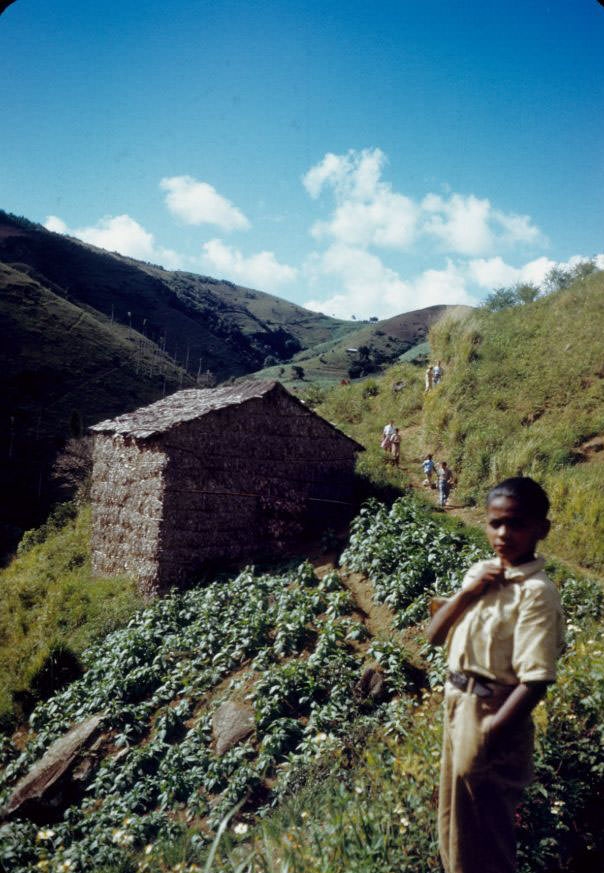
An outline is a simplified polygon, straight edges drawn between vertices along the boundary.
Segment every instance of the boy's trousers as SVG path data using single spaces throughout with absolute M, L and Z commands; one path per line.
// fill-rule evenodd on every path
M 460 690 L 447 683 L 445 697 L 445 711 L 438 818 L 440 851 L 445 873 L 512 873 L 516 870 L 515 813 L 524 787 L 532 778 L 533 723 L 530 717 L 499 740 L 485 744 L 484 718 L 497 712 L 504 698 L 482 698 L 472 693 Z

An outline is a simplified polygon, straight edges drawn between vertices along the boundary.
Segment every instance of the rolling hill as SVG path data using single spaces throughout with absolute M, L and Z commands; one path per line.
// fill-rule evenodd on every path
M 23 529 L 41 522 L 58 495 L 49 475 L 53 460 L 76 425 L 78 431 L 101 419 L 124 413 L 183 387 L 215 383 L 257 372 L 292 382 L 291 361 L 312 380 L 329 382 L 377 371 L 426 337 L 429 329 L 448 307 L 436 306 L 373 323 L 333 319 L 271 295 L 225 281 L 161 267 L 104 251 L 0 210 L 0 327 L 3 339 L 0 351 L 0 481 L 6 498 L 0 511 L 0 555 L 13 546 Z
M 286 360 L 302 348 L 346 333 L 356 326 L 314 313 L 279 298 L 206 277 L 171 271 L 109 253 L 49 231 L 20 218 L 0 213 L 0 329 L 3 340 L 0 350 L 0 480 L 4 496 L 0 513 L 0 554 L 13 546 L 24 529 L 40 522 L 58 495 L 49 474 L 53 459 L 71 433 L 75 422 L 79 430 L 101 419 L 121 414 L 181 388 L 235 377 L 260 368 L 265 360 Z
M 295 354 L 291 362 L 294 367 L 302 367 L 305 380 L 327 384 L 339 382 L 344 379 L 354 379 L 381 372 L 404 355 L 414 355 L 412 350 L 417 349 L 417 354 L 428 355 L 429 349 L 426 342 L 430 328 L 444 315 L 454 309 L 464 314 L 471 311 L 470 307 L 453 307 L 445 305 L 435 305 L 398 315 L 382 321 L 361 323 L 356 331 L 306 349 Z M 259 378 L 277 378 L 287 384 L 297 384 L 296 371 L 281 364 L 266 368 L 253 375 Z

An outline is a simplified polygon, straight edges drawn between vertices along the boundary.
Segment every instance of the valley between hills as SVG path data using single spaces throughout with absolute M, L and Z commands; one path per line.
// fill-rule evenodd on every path
M 522 472 L 543 482 L 551 498 L 553 529 L 546 543 L 547 571 L 559 588 L 567 623 L 567 643 L 556 682 L 536 710 L 536 777 L 517 812 L 520 873 L 598 873 L 604 860 L 601 809 L 604 792 L 604 588 L 604 463 L 604 388 L 600 328 L 604 302 L 604 271 L 584 271 L 529 302 L 511 298 L 504 306 L 426 314 L 425 330 L 418 312 L 377 324 L 339 322 L 295 308 L 281 317 L 278 298 L 212 280 L 164 271 L 63 239 L 58 265 L 52 260 L 56 236 L 6 216 L 0 250 L 4 347 L 5 492 L 13 504 L 4 524 L 24 523 L 32 495 L 43 524 L 21 536 L 18 553 L 0 573 L 0 802 L 8 819 L 0 827 L 0 871 L 14 873 L 364 873 L 440 871 L 435 822 L 445 660 L 425 642 L 429 600 L 456 592 L 468 565 L 487 554 L 480 509 L 491 481 Z M 366 448 L 357 462 L 358 505 L 349 529 L 336 530 L 271 564 L 215 573 L 188 588 L 147 603 L 129 579 L 93 577 L 90 558 L 90 506 L 84 491 L 45 518 L 39 472 L 69 435 L 75 437 L 98 415 L 114 415 L 183 387 L 255 374 L 279 374 L 279 368 L 307 405 Z M 72 741 L 74 728 L 84 737 L 50 791 L 19 812 L 24 783 L 53 749 Z M 428 451 L 449 460 L 457 479 L 449 510 L 438 512 L 420 477 L 420 461 Z M 399 465 L 388 462 L 380 445 L 381 427 L 392 418 L 405 438 Z M 443 383 L 424 392 L 425 340 L 445 369 Z M 203 327 L 215 370 L 194 365 L 191 357 L 197 319 Z M 174 350 L 158 329 L 160 314 L 176 329 L 186 324 L 191 343 Z M 68 281 L 61 257 L 80 263 L 87 282 Z M 38 470 L 38 494 L 18 476 Z M 361 368 L 356 377 L 343 377 L 344 363 Z M 218 308 L 222 285 L 230 302 Z M 221 311 L 220 326 L 206 313 Z

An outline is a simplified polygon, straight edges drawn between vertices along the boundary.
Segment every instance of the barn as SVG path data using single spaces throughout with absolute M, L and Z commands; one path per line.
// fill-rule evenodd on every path
M 94 441 L 92 494 L 93 514 L 92 551 L 93 571 L 98 575 L 127 574 L 137 579 L 140 590 L 148 595 L 187 582 L 204 568 L 218 562 L 226 564 L 277 554 L 285 545 L 301 535 L 310 522 L 328 518 L 351 501 L 356 453 L 363 448 L 309 408 L 276 381 L 248 381 L 236 385 L 200 390 L 184 390 L 135 411 L 93 426 Z

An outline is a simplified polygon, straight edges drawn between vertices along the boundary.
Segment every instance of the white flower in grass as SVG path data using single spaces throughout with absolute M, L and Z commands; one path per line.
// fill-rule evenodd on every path
M 147 844 L 144 849 L 144 854 L 147 855 L 151 854 L 154 848 L 153 844 Z
M 131 845 L 134 841 L 134 835 L 130 833 L 124 829 L 114 829 L 112 833 L 112 841 L 117 845 L 121 847 L 125 847 Z
M 58 873 L 71 873 L 69 872 L 75 869 L 74 862 L 70 859 L 66 859 L 57 865 L 57 869 Z
M 240 835 L 244 835 L 248 832 L 249 828 L 247 824 L 240 822 L 235 825 L 233 829 L 235 834 Z
M 357 795 L 360 795 L 364 793 L 364 790 L 362 786 L 360 785 L 356 785 L 354 790 Z
M 401 830 L 405 830 L 409 827 L 410 823 L 409 819 L 405 816 L 401 816 L 400 820 L 400 824 Z
M 51 829 L 47 828 L 48 829 L 42 829 L 37 833 L 36 840 L 39 841 L 46 841 L 51 839 L 55 836 L 55 832 Z

